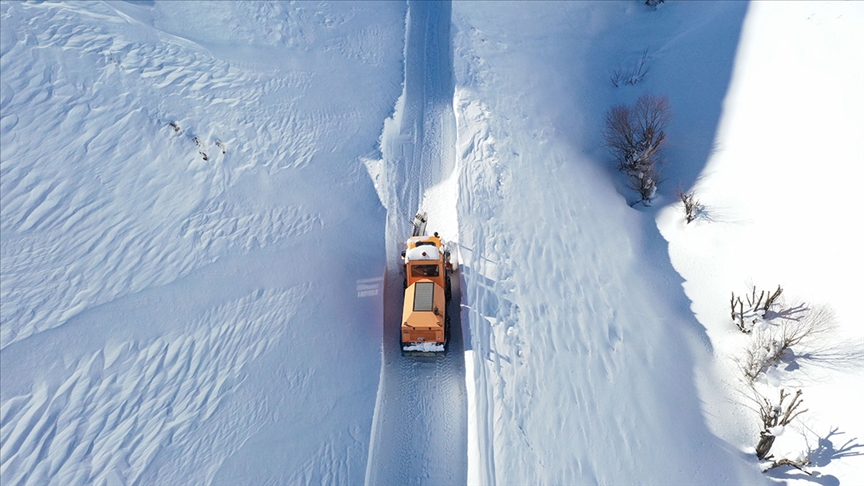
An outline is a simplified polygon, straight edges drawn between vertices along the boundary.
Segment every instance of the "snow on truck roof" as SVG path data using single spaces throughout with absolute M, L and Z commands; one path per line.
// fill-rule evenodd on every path
M 406 252 L 406 261 L 425 260 L 440 260 L 440 253 L 437 247 L 433 245 L 424 245 L 409 249 Z

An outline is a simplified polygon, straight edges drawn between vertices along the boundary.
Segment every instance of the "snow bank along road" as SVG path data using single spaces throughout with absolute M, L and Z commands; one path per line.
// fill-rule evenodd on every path
M 452 107 L 453 87 L 450 35 L 451 7 L 449 2 L 409 2 L 406 36 L 404 92 L 392 120 L 388 120 L 383 137 L 384 172 L 379 191 L 388 210 L 387 233 L 387 266 L 384 297 L 383 351 L 381 374 L 372 433 L 366 481 L 367 485 L 450 484 L 465 484 L 467 468 L 467 419 L 458 275 L 453 276 L 453 298 L 448 308 L 452 332 L 448 354 L 439 358 L 403 358 L 398 348 L 403 296 L 400 251 L 410 232 L 410 220 L 421 204 L 435 204 L 426 200 L 426 191 L 438 183 L 453 169 L 455 132 L 455 120 Z M 427 230 L 434 232 L 444 224 L 432 212 Z
M 732 55 L 745 5 L 731 2 L 681 4 L 654 12 L 638 2 L 513 2 L 494 9 L 487 2 L 453 3 L 458 161 L 460 167 L 459 228 L 464 306 L 471 331 L 465 358 L 476 398 L 476 441 L 469 442 L 470 482 L 482 484 L 751 484 L 763 481 L 759 472 L 706 428 L 692 372 L 708 355 L 707 341 L 689 310 L 662 240 L 649 216 L 628 207 L 604 169 L 605 154 L 597 134 L 605 109 L 647 90 L 663 90 L 676 73 L 653 76 L 643 85 L 615 90 L 607 77 L 617 63 L 629 62 L 648 46 L 656 50 L 652 73 L 675 69 L 700 87 L 702 98 L 722 100 L 703 80 Z M 693 59 L 674 59 L 677 44 L 700 46 Z M 672 100 L 686 114 L 679 95 Z

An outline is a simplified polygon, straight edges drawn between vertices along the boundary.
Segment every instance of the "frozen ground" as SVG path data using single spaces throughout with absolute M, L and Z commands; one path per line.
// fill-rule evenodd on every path
M 864 132 L 864 4 L 852 2 L 668 2 L 656 10 L 637 2 L 326 2 L 130 2 L 0 3 L 0 471 L 3 484 L 766 484 L 855 484 L 864 482 L 864 393 L 861 356 L 864 283 L 864 216 L 855 189 L 864 176 L 860 134 Z M 808 413 L 777 440 L 776 453 L 795 455 L 810 446 L 814 477 L 787 467 L 761 474 L 752 449 L 758 435 L 756 415 L 744 406 L 735 362 L 747 340 L 728 319 L 728 293 L 745 291 L 748 280 L 761 288 L 783 284 L 789 304 L 825 304 L 834 308 L 839 326 L 827 344 L 831 360 L 799 359 L 758 385 L 802 387 Z M 429 228 L 455 244 L 461 264 L 450 309 L 456 331 L 446 360 L 407 360 L 398 355 L 399 251 L 418 206 L 430 212 Z M 665 181 L 653 208 L 631 207 L 632 197 L 609 162 L 600 137 L 605 110 L 647 92 L 668 94 L 674 111 Z M 701 218 L 687 226 L 672 193 L 693 187 L 707 207 Z M 612 86 L 610 73 L 629 70 L 645 53 L 649 72 L 635 85 Z

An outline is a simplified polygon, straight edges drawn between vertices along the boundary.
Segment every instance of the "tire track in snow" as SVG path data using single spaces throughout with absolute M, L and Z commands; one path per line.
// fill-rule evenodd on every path
M 406 30 L 405 86 L 393 119 L 386 122 L 383 140 L 384 164 L 382 201 L 388 210 L 387 246 L 388 262 L 384 291 L 384 310 L 382 366 L 366 475 L 367 485 L 465 484 L 467 471 L 467 406 L 464 377 L 465 369 L 460 312 L 459 274 L 453 275 L 454 293 L 447 311 L 451 317 L 451 339 L 447 356 L 435 359 L 402 357 L 399 345 L 403 293 L 400 254 L 404 242 L 410 234 L 410 220 L 423 203 L 428 190 L 447 177 L 454 167 L 455 122 L 452 103 L 453 91 L 450 32 L 450 2 L 410 2 Z M 429 229 L 435 231 L 436 226 L 451 226 L 451 222 L 430 220 Z M 455 200 L 442 203 L 455 205 Z

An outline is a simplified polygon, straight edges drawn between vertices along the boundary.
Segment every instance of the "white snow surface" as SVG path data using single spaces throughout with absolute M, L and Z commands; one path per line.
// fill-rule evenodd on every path
M 827 339 L 822 359 L 801 359 L 767 370 L 775 402 L 779 387 L 803 389 L 806 413 L 775 442 L 775 458 L 798 459 L 808 454 L 821 484 L 858 484 L 864 477 L 862 327 L 862 208 L 854 188 L 862 179 L 862 121 L 864 9 L 860 3 L 800 2 L 668 2 L 655 11 L 637 2 L 605 3 L 469 3 L 454 3 L 457 142 L 460 169 L 458 219 L 464 306 L 471 329 L 465 343 L 469 393 L 469 484 L 758 484 L 774 479 L 808 484 L 811 477 L 788 466 L 760 475 L 753 453 L 761 425 L 736 364 L 748 339 L 729 320 L 729 291 L 744 292 L 748 281 L 767 289 L 782 284 L 790 298 L 782 305 L 825 304 L 835 309 L 841 327 Z M 663 185 L 653 208 L 627 206 L 635 199 L 611 166 L 601 138 L 604 112 L 615 103 L 631 103 L 643 93 L 666 94 L 673 108 Z M 693 187 L 708 208 L 695 224 L 686 225 L 673 191 Z M 640 83 L 615 87 L 608 78 L 617 69 L 630 70 L 646 52 L 648 73 Z
M 17 3 L 0 3 L 2 91 L 2 181 L 2 278 L 0 468 L 3 484 L 355 484 L 363 482 L 380 365 L 385 214 L 361 158 L 377 158 L 380 130 L 401 91 L 405 5 L 400 3 L 116 2 Z
M 864 210 L 855 191 L 864 178 L 864 4 L 857 2 L 667 2 L 655 10 L 637 2 L 128 2 L 0 3 L 0 480 L 4 484 L 498 484 L 859 484 L 864 476 L 864 252 Z M 801 388 L 807 412 L 794 424 L 776 428 L 775 458 L 810 459 L 814 477 L 787 466 L 763 473 L 753 454 L 760 427 L 736 363 L 749 340 L 729 320 L 729 292 L 744 293 L 750 283 L 761 289 L 784 285 L 784 308 L 831 307 L 838 327 L 823 341 L 789 355 L 755 384 L 765 393 Z M 402 301 L 401 252 L 418 209 L 428 211 L 428 228 L 447 240 L 460 267 L 453 275 L 449 353 L 439 358 L 401 357 L 398 332 Z M 602 145 L 605 110 L 649 92 L 667 95 L 674 111 L 661 186 L 653 207 L 637 206 Z M 688 225 L 673 192 L 694 189 L 706 210 Z M 630 69 L 645 55 L 649 72 L 638 83 L 614 87 L 609 75 Z

